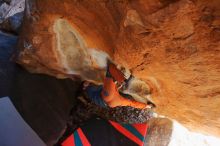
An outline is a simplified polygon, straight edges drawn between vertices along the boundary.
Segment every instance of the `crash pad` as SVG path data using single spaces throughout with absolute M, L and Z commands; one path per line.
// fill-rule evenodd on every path
M 38 136 L 31 128 L 22 118 L 15 108 L 14 106 L 8 97 L 3 97 L 5 98 L 0 98 L 0 109 L 1 107 L 0 114 L 0 145 L 3 146 L 46 146 L 44 143 Z

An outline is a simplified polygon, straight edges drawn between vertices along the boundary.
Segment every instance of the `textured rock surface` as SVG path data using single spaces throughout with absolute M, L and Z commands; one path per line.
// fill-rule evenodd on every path
M 1 23 L 6 19 L 12 16 L 17 13 L 23 12 L 24 10 L 25 4 L 25 0 L 1 0 L 0 3 L 0 23 Z
M 0 3 L 0 30 L 1 30 L 12 33 L 19 33 L 19 32 L 23 18 L 24 12 L 23 13 L 25 5 L 25 0 L 1 0 Z
M 113 59 L 117 62 L 131 69 L 135 75 L 142 78 L 151 86 L 154 99 L 158 106 L 157 111 L 161 114 L 168 116 L 177 120 L 192 130 L 220 136 L 220 62 L 220 0 L 212 0 L 208 1 L 204 0 L 137 0 L 133 1 L 119 0 L 107 1 L 93 0 L 89 1 L 71 0 L 46 0 L 42 1 L 38 0 L 29 0 L 22 32 L 19 43 L 20 52 L 17 57 L 17 62 L 26 67 L 29 71 L 37 73 L 44 73 L 60 77 L 70 77 L 83 71 L 83 77 L 88 79 L 101 80 L 103 64 L 97 64 L 100 54 L 105 58 L 106 54 L 99 51 L 104 51 Z

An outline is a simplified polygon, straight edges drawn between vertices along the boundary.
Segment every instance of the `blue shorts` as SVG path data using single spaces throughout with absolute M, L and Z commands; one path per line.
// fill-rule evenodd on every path
M 87 96 L 96 104 L 102 107 L 107 107 L 107 105 L 104 101 L 101 96 L 101 94 L 103 87 L 102 85 L 97 86 L 93 86 L 91 85 L 87 87 L 86 90 Z

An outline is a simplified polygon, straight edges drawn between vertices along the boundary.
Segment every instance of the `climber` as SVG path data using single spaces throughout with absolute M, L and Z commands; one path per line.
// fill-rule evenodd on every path
M 92 85 L 88 82 L 84 82 L 84 88 L 87 94 L 87 96 L 97 104 L 98 104 L 104 107 L 105 106 L 113 107 L 120 106 L 129 106 L 141 109 L 145 108 L 149 108 L 154 104 L 150 105 L 146 104 L 147 103 L 142 103 L 137 101 L 128 99 L 127 96 L 119 92 L 119 90 L 122 86 L 126 86 L 127 83 L 128 85 L 130 78 L 131 80 L 132 76 L 130 73 L 126 73 L 123 69 L 124 73 L 117 68 L 115 64 L 114 64 L 110 61 L 108 61 L 108 65 L 105 79 L 104 80 L 104 84 L 105 85 L 96 87 L 97 86 Z
M 89 146 L 93 145 L 98 146 L 120 146 L 124 145 L 129 146 L 143 146 L 144 144 L 147 133 L 147 127 L 148 127 L 146 123 L 128 124 L 124 124 L 102 119 L 98 117 L 94 117 L 89 120 L 83 125 L 78 128 L 62 142 L 61 146 Z M 98 105 L 104 107 L 108 106 L 112 108 L 119 106 L 130 106 L 135 108 L 142 109 L 154 107 L 154 105 L 148 105 L 147 103 L 143 103 L 130 99 L 126 95 L 119 92 L 120 89 L 128 84 L 132 77 L 132 75 L 124 70 L 119 70 L 113 62 L 108 61 L 108 64 L 103 87 L 102 85 L 98 86 L 88 82 L 83 82 L 83 87 L 87 97 L 93 102 Z

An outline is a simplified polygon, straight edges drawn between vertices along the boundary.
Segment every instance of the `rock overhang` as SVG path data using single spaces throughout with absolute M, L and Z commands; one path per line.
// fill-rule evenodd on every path
M 192 1 L 188 0 L 170 1 L 167 3 L 160 1 L 146 3 L 146 1 L 140 0 L 131 2 L 126 1 L 119 3 L 118 1 L 104 2 L 100 2 L 95 0 L 91 2 L 87 1 L 82 2 L 78 1 L 73 2 L 68 0 L 64 2 L 52 1 L 34 1 L 29 12 L 33 12 L 25 20 L 19 43 L 19 47 L 21 51 L 17 61 L 32 72 L 43 73 L 49 74 L 60 78 L 71 77 L 72 68 L 76 68 L 72 62 L 72 46 L 78 47 L 81 52 L 75 52 L 81 54 L 81 57 L 77 56 L 77 60 L 81 60 L 85 55 L 92 54 L 89 50 L 96 50 L 94 54 L 98 52 L 104 52 L 110 57 L 118 63 L 123 65 L 132 70 L 134 74 L 147 82 L 153 90 L 152 95 L 158 106 L 157 110 L 162 114 L 166 115 L 179 121 L 191 129 L 207 133 L 211 133 L 219 136 L 219 108 L 220 103 L 219 98 L 219 66 L 220 62 L 219 49 L 220 45 L 218 40 L 219 36 L 218 30 L 219 8 L 217 5 L 218 1 L 213 0 L 208 3 L 204 1 Z M 57 36 L 54 27 L 62 27 L 67 34 L 67 38 L 71 38 L 68 49 L 68 43 L 63 45 L 67 45 L 66 50 L 57 50 Z M 100 71 L 99 65 L 93 63 L 94 67 L 94 72 Z M 88 59 L 84 64 L 88 66 L 92 64 Z M 93 80 L 95 75 L 89 74 Z M 68 42 L 68 40 L 63 37 L 62 40 Z M 67 33 L 70 29 L 74 33 Z M 85 70 L 91 74 L 91 70 Z M 26 42 L 26 46 L 24 49 L 24 42 Z M 79 65 L 84 65 L 81 61 Z

